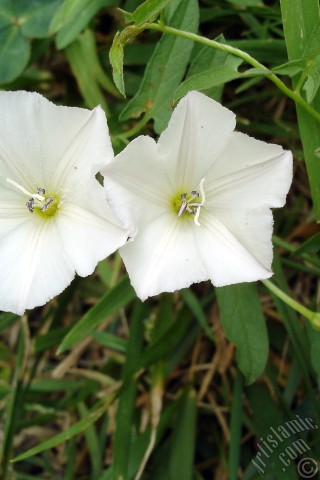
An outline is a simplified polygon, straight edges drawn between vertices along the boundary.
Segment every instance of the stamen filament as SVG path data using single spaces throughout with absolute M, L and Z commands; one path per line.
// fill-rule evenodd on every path
M 22 186 L 13 180 L 9 179 L 11 178 L 6 178 L 6 181 L 13 186 L 25 194 L 29 197 L 40 200 L 41 201 L 45 200 L 45 197 L 39 194 L 33 193 L 32 193 L 27 190 Z

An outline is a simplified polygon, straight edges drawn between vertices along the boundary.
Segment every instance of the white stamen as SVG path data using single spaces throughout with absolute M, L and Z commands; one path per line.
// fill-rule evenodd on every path
M 13 186 L 25 194 L 29 197 L 31 197 L 37 199 L 41 201 L 45 200 L 45 197 L 41 195 L 34 193 L 32 193 L 27 190 L 22 186 L 16 182 L 10 179 L 11 178 L 6 178 L 6 181 Z
M 188 206 L 188 202 L 185 200 L 183 200 L 179 209 L 178 214 L 179 217 L 183 215 L 183 214 L 186 210 Z

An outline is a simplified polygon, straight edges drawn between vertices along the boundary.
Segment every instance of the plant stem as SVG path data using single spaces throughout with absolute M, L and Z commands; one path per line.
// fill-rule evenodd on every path
M 282 290 L 269 280 L 264 280 L 260 281 L 265 285 L 266 288 L 275 294 L 279 298 L 289 306 L 309 320 L 312 325 L 314 329 L 320 330 L 320 312 L 315 312 L 302 305 L 284 292 Z
M 232 46 L 220 43 L 214 40 L 209 39 L 190 32 L 188 32 L 164 25 L 161 23 L 152 23 L 147 26 L 147 29 L 154 30 L 182 37 L 213 48 L 223 51 L 241 58 L 246 62 L 256 68 L 264 71 L 266 77 L 272 82 L 287 96 L 293 100 L 311 115 L 320 123 L 320 114 L 300 96 L 299 92 L 293 91 L 288 87 L 273 73 L 265 66 L 245 52 Z

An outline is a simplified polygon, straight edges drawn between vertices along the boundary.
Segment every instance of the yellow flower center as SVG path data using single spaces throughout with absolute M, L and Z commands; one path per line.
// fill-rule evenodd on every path
M 8 178 L 7 177 L 7 182 L 23 193 L 29 197 L 29 199 L 26 203 L 26 207 L 32 215 L 34 213 L 40 216 L 44 219 L 54 216 L 58 209 L 59 205 L 59 197 L 55 194 L 46 193 L 46 190 L 42 187 L 37 187 L 37 193 L 31 193 L 20 184 Z
M 173 210 L 178 217 L 183 218 L 187 218 L 189 216 L 185 214 L 194 215 L 194 221 L 197 226 L 200 226 L 199 220 L 200 210 L 205 202 L 205 195 L 203 185 L 205 179 L 203 178 L 199 185 L 199 192 L 195 190 L 191 191 L 190 193 L 186 192 L 180 192 L 175 195 L 172 200 L 172 204 Z

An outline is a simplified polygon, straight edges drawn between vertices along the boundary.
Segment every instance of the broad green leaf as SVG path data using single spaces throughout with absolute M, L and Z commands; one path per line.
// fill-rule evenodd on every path
M 299 63 L 303 65 L 304 70 L 302 74 L 304 81 L 302 89 L 305 93 L 308 103 L 312 102 L 319 88 L 320 84 L 319 70 L 320 66 L 320 21 L 318 21 L 313 30 L 310 38 L 307 44 L 303 54 L 302 58 Z
M 21 25 L 21 31 L 24 36 L 32 38 L 43 38 L 49 36 L 49 26 L 52 18 L 56 10 L 62 2 L 62 0 L 21 0 L 16 3 L 17 15 L 17 23 Z
M 134 22 L 136 26 L 139 26 L 146 22 L 149 22 L 150 20 L 154 21 L 160 12 L 166 5 L 170 0 L 147 0 L 141 4 L 132 14 L 131 18 Z
M 237 359 L 239 367 L 246 378 L 247 383 L 251 383 L 263 373 L 266 364 L 268 353 L 268 336 L 264 317 L 256 285 L 253 283 L 248 283 L 216 288 L 216 293 L 222 322 L 227 338 L 234 343 L 237 349 Z
M 303 70 L 305 66 L 305 62 L 301 60 L 295 60 L 297 61 L 288 62 L 282 65 L 276 67 L 272 69 L 273 72 L 278 75 L 287 75 L 291 77 L 297 74 Z
M 195 448 L 196 420 L 196 414 L 197 410 L 196 401 L 196 395 L 194 390 L 190 389 L 186 394 L 178 414 L 177 422 L 173 431 L 171 443 L 171 450 L 168 464 L 169 478 L 173 480 L 178 479 L 189 480 L 193 480 L 193 469 Z
M 317 35 L 317 27 L 319 20 L 319 4 L 318 0 L 281 0 L 281 7 L 283 23 L 289 61 L 292 61 L 301 59 L 308 44 L 313 35 Z M 319 170 L 319 159 L 317 152 L 320 146 L 320 126 L 310 114 L 297 105 L 296 107 L 297 111 L 299 127 L 309 179 L 314 207 L 317 220 L 320 220 L 320 193 Z M 320 91 L 318 91 L 312 102 L 312 105 L 319 113 L 320 109 Z M 295 76 L 293 79 L 293 87 L 296 87 L 299 80 Z
M 30 56 L 30 45 L 29 40 L 22 35 L 19 27 L 12 25 L 0 31 L 0 84 L 9 83 L 19 76 L 23 71 L 28 63 Z
M 243 75 L 236 69 L 244 60 L 234 57 L 233 65 L 225 65 L 221 67 L 213 67 L 199 73 L 195 75 L 188 77 L 178 88 L 175 93 L 174 98 L 174 102 L 175 102 L 187 94 L 190 90 L 196 90 L 200 91 L 207 90 L 212 87 L 218 86 L 240 77 Z
M 143 80 L 137 93 L 133 98 L 126 106 L 122 112 L 121 119 L 137 118 L 144 112 L 146 112 L 146 120 L 152 118 L 155 120 L 155 130 L 158 134 L 166 127 L 171 114 L 173 94 L 183 78 L 193 45 L 193 42 L 182 38 L 164 34 L 158 43 L 146 69 Z M 196 0 L 180 1 L 171 17 L 170 15 L 177 3 L 169 2 L 165 10 L 169 7 L 168 11 L 166 15 L 170 17 L 169 23 L 173 27 L 192 32 L 196 32 L 198 27 L 198 4 Z
M 316 94 L 319 89 L 320 83 L 319 68 L 320 70 L 320 55 L 315 58 L 315 59 L 311 66 L 307 68 L 307 78 L 302 88 L 305 93 L 308 104 L 312 102 Z
M 11 0 L 2 0 L 1 2 L 0 17 L 0 26 L 1 30 L 4 27 L 12 25 L 16 16 L 16 7 L 12 2 Z
M 66 0 L 56 12 L 50 25 L 50 34 L 58 32 L 56 38 L 56 44 L 58 49 L 63 49 L 73 41 L 87 26 L 96 13 L 103 7 L 107 7 L 115 3 L 117 0 Z
M 50 439 L 45 441 L 23 453 L 14 458 L 11 462 L 17 462 L 38 454 L 39 453 L 49 449 L 53 448 L 62 443 L 72 438 L 87 429 L 91 425 L 98 420 L 104 412 L 104 409 L 101 409 L 95 412 L 92 412 L 86 417 L 74 424 L 69 428 Z
M 107 114 L 108 111 L 108 106 L 100 87 L 101 85 L 106 90 L 112 93 L 117 92 L 112 83 L 112 82 L 104 72 L 101 66 L 97 53 L 94 35 L 91 30 L 86 30 L 84 33 L 78 36 L 77 40 L 68 46 L 65 51 L 72 70 L 77 81 L 80 90 L 85 100 L 86 104 L 89 108 L 93 108 L 100 104 Z
M 189 70 L 188 70 L 186 79 L 192 77 L 201 73 L 211 68 L 222 67 L 225 63 L 228 56 L 226 52 L 221 51 L 205 46 L 199 50 L 200 44 L 195 44 L 194 50 L 197 48 L 198 53 L 192 61 Z M 223 84 L 218 86 L 209 88 L 205 93 L 210 97 L 218 101 L 220 100 L 222 95 L 223 89 Z M 215 40 L 225 42 L 223 35 L 219 35 Z M 192 56 L 193 58 L 194 52 L 193 50 Z
M 128 277 L 124 277 L 117 285 L 106 293 L 74 326 L 61 343 L 58 349 L 58 354 L 70 348 L 88 335 L 92 333 L 99 324 L 119 309 L 127 305 L 135 296 L 134 291 L 129 281 Z

